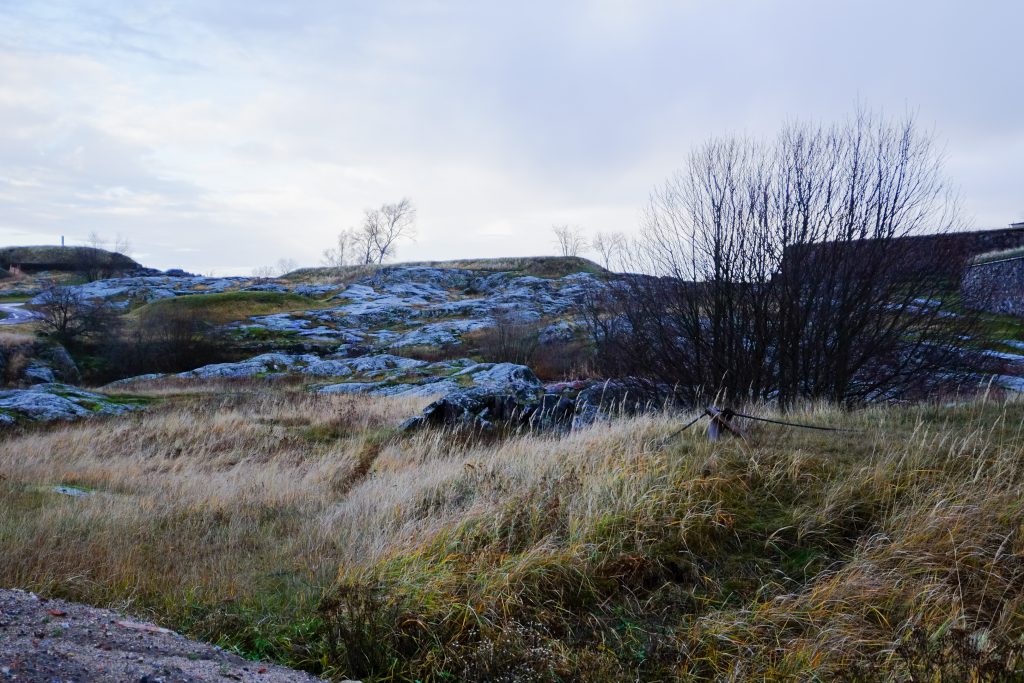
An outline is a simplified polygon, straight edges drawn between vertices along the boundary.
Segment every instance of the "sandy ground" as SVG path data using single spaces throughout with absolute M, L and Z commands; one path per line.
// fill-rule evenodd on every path
M 25 591 L 0 590 L 0 683 L 8 681 L 51 683 L 109 682 L 162 683 L 253 681 L 281 683 L 307 683 L 320 680 L 308 674 L 270 664 L 248 661 L 208 644 L 192 641 L 170 631 L 105 610 L 59 600 L 45 600 Z

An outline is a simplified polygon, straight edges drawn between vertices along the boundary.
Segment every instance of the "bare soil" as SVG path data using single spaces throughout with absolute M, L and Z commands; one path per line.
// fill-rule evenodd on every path
M 307 683 L 320 680 L 308 674 L 271 664 L 249 661 L 209 644 L 197 642 L 152 624 L 137 621 L 111 611 L 54 599 L 48 600 L 20 590 L 0 590 L 0 682 L 13 681 L 37 683 L 103 681 L 154 683 L 230 682 Z

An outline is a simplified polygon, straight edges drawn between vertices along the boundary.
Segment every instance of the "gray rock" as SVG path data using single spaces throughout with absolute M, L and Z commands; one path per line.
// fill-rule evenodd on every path
M 31 384 L 40 384 L 55 383 L 57 379 L 53 370 L 50 366 L 37 362 L 35 362 L 26 367 L 23 373 L 23 377 Z
M 381 386 L 382 382 L 347 382 L 345 383 L 335 384 L 322 387 L 318 389 L 318 393 L 329 394 L 343 394 L 366 393 Z
M 113 401 L 109 397 L 61 384 L 41 384 L 28 389 L 0 391 L 0 416 L 6 416 L 1 422 L 12 425 L 17 419 L 39 422 L 45 422 L 90 417 L 100 415 L 119 415 L 139 408 Z
M 125 378 L 108 383 L 104 388 L 114 388 L 123 387 L 134 383 L 147 381 L 161 379 L 167 376 L 165 373 L 150 373 L 142 375 Z
M 483 363 L 473 365 L 456 373 L 452 379 L 470 378 L 474 387 L 455 390 L 445 395 L 425 408 L 421 415 L 406 421 L 400 428 L 408 430 L 429 426 L 452 426 L 486 430 L 494 428 L 496 422 L 525 422 L 536 411 L 543 396 L 543 386 L 530 369 L 525 366 L 506 363 Z
M 78 369 L 66 350 L 58 344 L 31 339 L 27 342 L 0 347 L 0 381 L 9 371 L 13 374 L 15 368 L 21 368 L 16 377 L 8 377 L 12 386 L 21 386 L 44 383 L 73 383 L 80 380 Z
M 220 363 L 206 366 L 178 374 L 177 377 L 192 378 L 245 378 L 284 373 L 294 370 L 299 370 L 311 364 L 320 362 L 320 358 L 313 355 L 294 355 L 279 353 L 268 353 L 235 363 Z
M 462 335 L 475 331 L 495 326 L 495 320 L 490 318 L 455 320 L 426 324 L 403 335 L 389 345 L 392 349 L 410 346 L 448 346 L 460 343 Z

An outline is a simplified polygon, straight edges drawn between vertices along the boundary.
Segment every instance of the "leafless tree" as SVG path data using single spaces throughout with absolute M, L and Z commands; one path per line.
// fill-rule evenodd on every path
M 323 252 L 323 261 L 326 266 L 338 270 L 351 263 L 353 259 L 356 248 L 356 241 L 354 230 L 349 229 L 343 231 L 338 234 L 335 246 L 327 249 Z
M 299 264 L 294 259 L 281 257 L 277 262 L 274 271 L 275 275 L 279 277 L 287 274 L 297 269 Z
M 719 392 L 730 400 L 777 400 L 786 405 L 806 396 L 848 403 L 906 395 L 939 378 L 952 379 L 964 354 L 960 347 L 971 321 L 949 311 L 950 265 L 955 270 L 959 256 L 941 249 L 942 241 L 922 242 L 913 235 L 951 230 L 958 225 L 956 204 L 941 174 L 941 158 L 931 137 L 920 132 L 911 119 L 894 123 L 860 111 L 849 123 L 828 128 L 794 123 L 772 141 L 725 139 L 710 141 L 691 155 L 688 165 L 652 193 L 630 269 L 648 274 L 626 276 L 587 310 L 603 362 L 615 371 L 679 387 L 689 400 Z
M 571 226 L 567 224 L 553 225 L 552 230 L 555 238 L 555 242 L 561 255 L 565 257 L 576 257 L 585 249 L 587 244 L 586 240 L 578 226 Z
M 274 267 L 270 266 L 259 266 L 252 269 L 252 277 L 260 279 L 269 279 L 274 277 L 275 273 Z
M 113 248 L 113 252 L 126 256 L 130 256 L 132 252 L 133 248 L 129 239 L 118 232 L 114 241 Z
M 54 285 L 45 289 L 33 306 L 40 316 L 40 323 L 44 334 L 64 344 L 72 343 L 84 337 L 103 333 L 107 327 L 113 323 L 116 315 L 104 302 L 85 299 L 79 291 L 72 287 Z
M 350 232 L 349 245 L 354 252 L 357 262 L 364 264 L 381 263 L 394 257 L 399 240 L 415 238 L 415 228 L 416 210 L 410 199 L 404 198 L 397 203 L 387 203 L 376 209 L 369 209 L 365 211 L 362 225 L 357 229 Z
M 92 281 L 103 278 L 106 274 L 107 267 L 110 263 L 108 254 L 106 250 L 107 241 L 95 231 L 91 231 L 86 241 L 86 246 L 76 248 L 75 255 L 76 265 L 78 269 L 88 280 Z
M 107 241 L 96 231 L 91 231 L 86 240 L 86 245 L 94 249 L 101 250 L 106 250 Z
M 612 270 L 619 266 L 623 259 L 624 253 L 626 246 L 626 237 L 620 232 L 609 232 L 611 233 L 598 232 L 590 242 L 591 248 L 597 253 L 603 267 L 608 270 Z

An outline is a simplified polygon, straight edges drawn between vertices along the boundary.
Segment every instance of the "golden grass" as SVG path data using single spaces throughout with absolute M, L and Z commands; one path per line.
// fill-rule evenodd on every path
M 256 383 L 181 396 L 169 386 L 154 390 L 159 401 L 145 414 L 10 433 L 0 443 L 0 582 L 104 605 L 129 605 L 185 632 L 331 675 L 380 680 L 832 680 L 976 680 L 1019 673 L 1024 616 L 1023 404 L 983 401 L 957 407 L 874 408 L 853 414 L 811 405 L 798 418 L 860 431 L 825 434 L 751 425 L 751 441 L 708 443 L 696 428 L 665 444 L 679 421 L 668 414 L 619 419 L 567 435 L 525 435 L 482 441 L 440 432 L 398 435 L 393 427 L 426 402 L 317 395 Z M 50 492 L 53 484 L 81 485 L 95 494 L 75 499 Z

